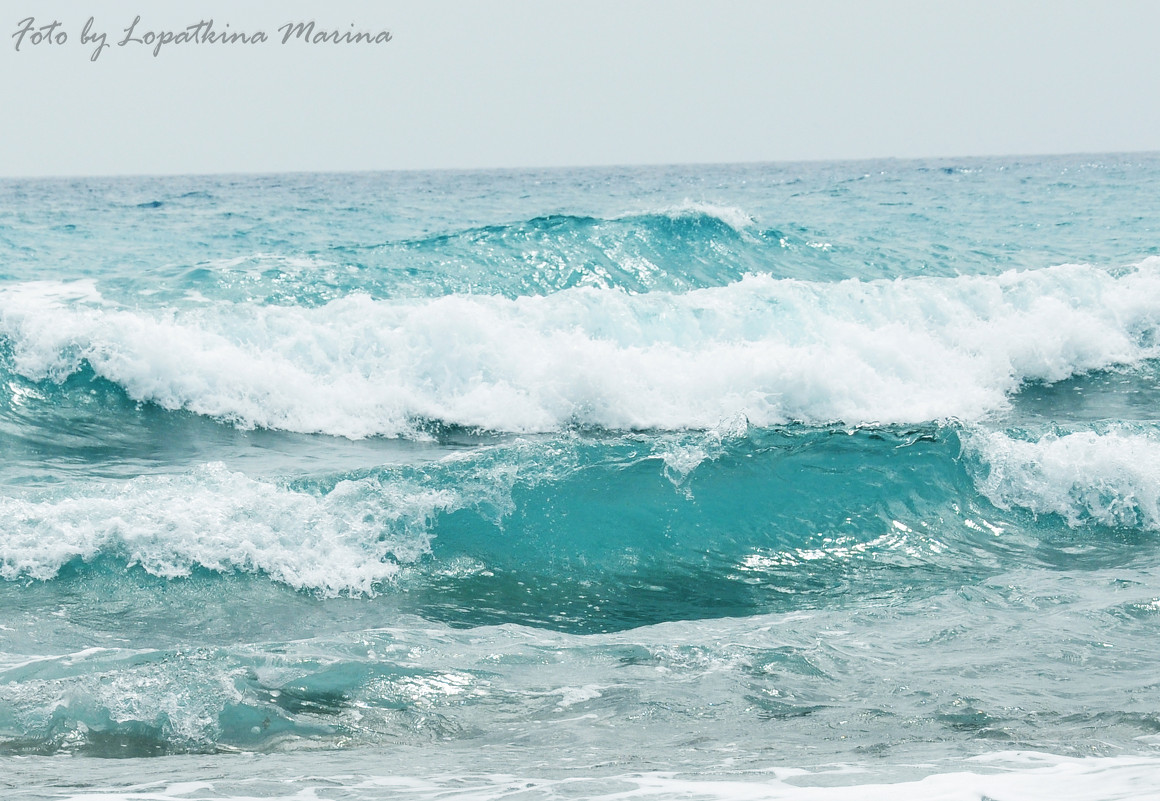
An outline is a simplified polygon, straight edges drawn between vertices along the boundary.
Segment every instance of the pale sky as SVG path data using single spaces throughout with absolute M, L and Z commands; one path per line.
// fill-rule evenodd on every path
M 933 2 L 890 1 L 712 2 L 705 0 L 399 0 L 280 0 L 166 0 L 0 0 L 3 45 L 0 49 L 0 176 L 373 170 L 725 162 L 1160 150 L 1160 2 Z M 136 14 L 142 17 L 136 32 L 183 29 L 211 17 L 217 30 L 268 33 L 270 41 L 260 45 L 170 44 L 156 58 L 145 45 L 115 46 Z M 392 41 L 380 46 L 281 43 L 280 24 L 313 20 L 320 29 L 391 31 Z M 66 43 L 14 46 L 20 21 L 31 15 L 37 27 L 59 19 Z M 112 46 L 91 62 L 94 45 L 79 42 L 88 17 Z

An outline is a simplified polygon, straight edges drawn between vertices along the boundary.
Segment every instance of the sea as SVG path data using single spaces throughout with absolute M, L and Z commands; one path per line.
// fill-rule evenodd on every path
M 108 801 L 243 799 L 494 799 L 1091 800 L 1160 798 L 1160 154 L 1086 155 L 570 169 L 0 180 L 0 798 Z

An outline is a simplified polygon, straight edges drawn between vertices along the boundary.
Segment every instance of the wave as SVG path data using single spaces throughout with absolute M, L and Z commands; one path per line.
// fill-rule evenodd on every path
M 820 283 L 751 275 L 724 287 L 633 295 L 617 289 L 575 288 L 544 296 L 455 295 L 431 299 L 387 301 L 356 294 L 313 307 L 226 303 L 149 311 L 96 300 L 91 287 L 18 285 L 0 292 L 0 333 L 10 349 L 8 369 L 32 381 L 60 382 L 87 364 L 96 375 L 121 386 L 134 400 L 206 415 L 238 425 L 349 437 L 417 437 L 429 422 L 503 432 L 546 432 L 574 426 L 616 429 L 706 429 L 742 415 L 753 425 L 911 423 L 949 419 L 976 420 L 1006 408 L 1009 396 L 1027 382 L 1053 382 L 1087 371 L 1137 363 L 1160 355 L 1160 257 L 1117 273 L 1078 264 L 985 276 Z
M 145 757 L 176 753 L 204 753 L 338 747 L 355 742 L 420 742 L 463 735 L 462 729 L 440 714 L 444 696 L 473 700 L 484 693 L 474 675 L 465 671 L 439 671 L 398 665 L 375 654 L 376 645 L 388 655 L 395 650 L 389 636 L 370 631 L 359 641 L 291 643 L 266 649 L 260 646 L 162 650 L 94 647 L 60 656 L 27 658 L 14 665 L 0 665 L 0 723 L 0 755 L 73 753 L 101 757 Z
M 740 279 L 746 272 L 770 268 L 784 246 L 781 232 L 757 230 L 756 222 L 744 211 L 731 207 L 689 202 L 668 208 L 606 216 L 560 213 L 431 234 L 362 247 L 337 246 L 327 258 L 356 261 L 369 270 L 354 278 L 370 293 L 379 297 L 485 292 L 511 297 L 546 294 L 580 286 L 622 289 L 629 292 L 678 291 L 721 285 Z
M 413 245 L 444 243 L 460 238 L 472 240 L 487 238 L 523 237 L 535 232 L 577 232 L 608 226 L 621 230 L 621 224 L 634 225 L 643 231 L 672 234 L 721 233 L 730 232 L 739 236 L 751 231 L 758 225 L 753 217 L 740 208 L 703 202 L 686 201 L 680 204 L 655 210 L 643 210 L 608 216 L 565 213 L 548 214 L 526 219 L 477 227 L 404 241 Z
M 316 596 L 374 595 L 425 616 L 468 624 L 517 621 L 575 630 L 606 630 L 662 621 L 809 606 L 837 587 L 856 583 L 861 593 L 893 593 L 899 571 L 908 571 L 908 589 L 922 585 L 914 569 L 936 576 L 965 555 L 980 569 L 990 571 L 989 540 L 954 507 L 970 508 L 972 488 L 956 457 L 959 447 L 953 433 L 934 428 L 862 431 L 804 429 L 748 431 L 739 426 L 703 433 L 538 438 L 480 447 L 434 461 L 282 481 L 252 478 L 213 462 L 184 473 L 33 489 L 0 500 L 0 577 L 95 587 L 120 581 L 130 567 L 158 577 L 243 580 L 248 574 Z
M 636 292 L 677 292 L 728 285 L 753 272 L 801 279 L 876 278 L 896 275 L 897 260 L 864 261 L 839 242 L 836 250 L 822 233 L 796 225 L 781 230 L 763 227 L 742 208 L 687 202 L 665 208 L 600 216 L 570 213 L 556 213 L 447 231 L 401 232 L 399 238 L 372 244 L 339 243 L 302 252 L 280 253 L 265 248 L 247 255 L 212 259 L 170 270 L 170 289 L 183 288 L 191 299 L 205 296 L 231 300 L 260 297 L 271 303 L 319 304 L 357 290 L 376 298 L 429 297 L 462 293 L 501 295 L 508 298 L 548 294 L 580 286 Z
M 0 516 L 7 522 L 0 536 L 0 577 L 11 580 L 24 576 L 43 580 L 53 578 L 69 562 L 109 556 L 162 577 L 188 576 L 195 567 L 224 572 L 259 571 L 294 588 L 318 590 L 325 594 L 368 592 L 397 573 L 399 562 L 413 561 L 427 549 L 430 516 L 455 502 L 453 492 L 417 488 L 399 481 L 386 485 L 372 478 L 337 483 L 328 493 L 314 493 L 254 480 L 214 462 L 181 476 L 148 476 L 61 496 L 0 498 Z
M 743 234 L 753 229 L 757 223 L 753 217 L 740 208 L 704 202 L 686 201 L 680 204 L 663 209 L 658 214 L 653 212 L 639 212 L 623 215 L 615 219 L 650 220 L 662 216 L 674 221 L 690 221 L 694 223 L 703 223 L 713 220 L 723 224 L 738 234 Z
M 1160 531 L 1160 438 L 1155 431 L 1110 430 L 1044 434 L 1037 439 L 1021 439 L 1002 432 L 974 432 L 963 437 L 964 449 L 978 458 L 983 466 L 983 473 L 976 482 L 979 490 L 999 508 L 1021 507 L 1037 514 L 1061 515 L 1071 527 L 1093 524 Z

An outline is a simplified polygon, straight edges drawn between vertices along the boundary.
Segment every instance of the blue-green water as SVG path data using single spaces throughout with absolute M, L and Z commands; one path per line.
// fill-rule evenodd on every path
M 1160 789 L 1160 685 L 1160 235 L 1160 155 L 536 171 L 0 181 L 0 788 L 19 797 L 413 797 L 809 797 L 805 784 L 892 785 L 891 797 L 931 795 L 955 771 L 976 776 L 964 799 L 1020 791 L 1025 778 L 1049 797 L 1138 797 Z

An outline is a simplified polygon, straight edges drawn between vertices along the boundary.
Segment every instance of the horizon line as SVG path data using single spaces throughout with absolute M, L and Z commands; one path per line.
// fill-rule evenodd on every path
M 77 180 L 131 178 L 190 178 L 328 175 L 366 175 L 396 173 L 456 173 L 559 172 L 577 170 L 653 169 L 709 167 L 748 167 L 778 165 L 854 164 L 876 162 L 905 162 L 1006 159 L 1130 156 L 1160 156 L 1160 150 L 1026 152 L 995 154 L 912 156 L 879 156 L 844 158 L 811 158 L 732 161 L 710 161 L 531 165 L 475 167 L 414 167 L 347 169 L 314 169 L 166 172 L 120 172 L 0 174 L 0 181 L 43 180 Z

